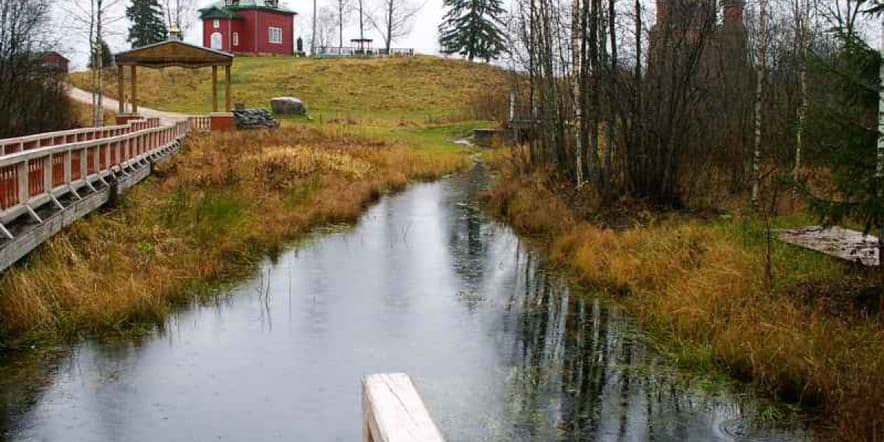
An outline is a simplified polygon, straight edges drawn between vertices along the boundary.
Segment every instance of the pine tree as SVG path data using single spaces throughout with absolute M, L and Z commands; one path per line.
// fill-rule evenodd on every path
M 132 0 L 131 5 L 126 10 L 126 15 L 131 24 L 127 41 L 135 48 L 164 41 L 167 37 L 167 31 L 164 24 L 162 8 L 157 0 Z
M 501 29 L 502 23 L 500 17 L 506 12 L 501 5 L 501 0 L 445 0 L 444 4 L 449 10 L 445 15 L 439 29 L 442 52 L 448 54 L 459 53 L 472 61 L 475 57 L 487 61 L 496 58 L 505 51 L 506 45 L 505 37 Z

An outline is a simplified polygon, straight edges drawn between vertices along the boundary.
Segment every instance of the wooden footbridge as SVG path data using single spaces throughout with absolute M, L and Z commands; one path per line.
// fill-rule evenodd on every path
M 3 271 L 64 227 L 100 207 L 117 194 L 124 192 L 149 175 L 153 164 L 166 158 L 180 148 L 182 140 L 188 131 L 188 121 L 182 121 L 161 125 L 158 118 L 128 121 L 125 125 L 73 130 L 0 140 L 0 271 Z
M 115 54 L 118 67 L 119 105 L 116 126 L 89 128 L 47 133 L 0 140 L 0 273 L 66 226 L 96 209 L 148 176 L 154 163 L 168 157 L 179 149 L 189 130 L 232 129 L 233 117 L 229 112 L 231 99 L 230 76 L 234 55 L 188 44 L 175 39 Z M 225 67 L 226 85 L 225 112 L 214 112 L 208 117 L 147 118 L 137 113 L 136 74 L 138 67 L 158 68 L 176 66 L 193 69 L 211 67 L 213 74 L 212 93 L 213 111 L 217 111 L 217 67 Z M 124 66 L 129 67 L 131 88 L 129 99 L 131 113 L 126 113 L 123 90 Z

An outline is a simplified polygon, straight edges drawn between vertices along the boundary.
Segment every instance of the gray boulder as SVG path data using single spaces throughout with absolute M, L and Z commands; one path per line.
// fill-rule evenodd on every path
M 307 113 L 307 109 L 302 100 L 294 97 L 277 97 L 271 99 L 271 107 L 274 113 L 288 115 L 304 115 Z

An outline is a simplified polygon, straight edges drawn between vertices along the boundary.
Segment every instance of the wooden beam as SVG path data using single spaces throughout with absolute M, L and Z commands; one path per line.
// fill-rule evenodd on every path
M 217 77 L 218 69 L 217 65 L 213 65 L 212 68 L 212 111 L 216 113 L 218 109 L 217 102 Z
M 225 112 L 228 112 L 232 110 L 231 97 L 231 65 L 225 65 Z
M 125 111 L 125 101 L 124 72 L 124 68 L 122 65 L 118 65 L 117 82 L 118 80 L 118 114 L 123 114 Z
M 363 396 L 363 442 L 444 442 L 443 436 L 432 420 L 412 381 L 408 375 L 403 373 L 371 374 L 363 378 L 362 386 Z
M 137 113 L 138 109 L 137 98 L 137 69 L 136 65 L 131 65 L 130 71 L 131 93 L 131 110 L 133 114 Z

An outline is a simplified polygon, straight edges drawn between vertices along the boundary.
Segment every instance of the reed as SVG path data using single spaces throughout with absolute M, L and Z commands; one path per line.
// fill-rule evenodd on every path
M 25 261 L 6 272 L 0 279 L 0 335 L 10 347 L 37 339 L 131 331 L 160 322 L 176 304 L 192 299 L 194 292 L 248 271 L 260 259 L 321 224 L 353 222 L 368 204 L 384 193 L 402 188 L 411 180 L 437 177 L 466 166 L 466 154 L 455 149 L 426 151 L 407 145 L 386 143 L 356 135 L 339 128 L 298 127 L 269 132 L 239 132 L 190 136 L 184 152 L 168 163 L 159 165 L 153 176 L 125 196 L 119 206 L 78 222 L 40 247 Z
M 517 230 L 548 237 L 550 259 L 571 269 L 580 283 L 605 288 L 630 308 L 650 332 L 668 344 L 679 363 L 718 366 L 736 378 L 751 382 L 770 395 L 824 412 L 823 437 L 845 440 L 880 440 L 884 434 L 884 329 L 880 311 L 868 311 L 844 301 L 840 289 L 848 280 L 869 280 L 870 274 L 829 257 L 778 243 L 773 244 L 773 285 L 765 275 L 765 232 L 761 223 L 750 215 L 702 220 L 676 215 L 658 219 L 643 227 L 611 230 L 580 219 L 562 198 L 546 174 L 525 174 L 512 169 L 512 162 L 497 160 L 501 172 L 496 186 L 487 193 L 488 208 L 511 222 Z

